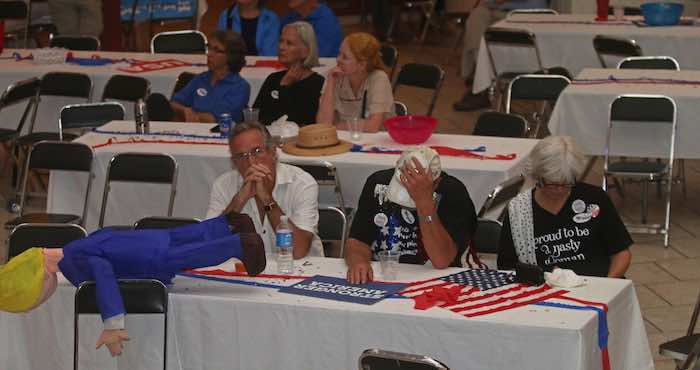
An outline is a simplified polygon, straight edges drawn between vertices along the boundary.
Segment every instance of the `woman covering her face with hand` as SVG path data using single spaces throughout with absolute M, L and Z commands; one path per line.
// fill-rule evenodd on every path
M 339 129 L 348 129 L 348 123 L 354 119 L 361 119 L 364 124 L 364 132 L 378 132 L 384 120 L 394 115 L 393 110 L 394 101 L 390 80 L 384 71 L 380 53 L 380 44 L 376 38 L 367 33 L 359 32 L 347 36 L 341 45 L 340 52 L 337 59 L 337 66 L 329 72 L 319 106 L 317 117 L 317 123 L 335 123 Z

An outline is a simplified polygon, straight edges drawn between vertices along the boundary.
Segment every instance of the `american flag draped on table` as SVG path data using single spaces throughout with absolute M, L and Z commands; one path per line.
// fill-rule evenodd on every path
M 546 284 L 538 287 L 532 287 L 521 284 L 515 284 L 515 274 L 493 270 L 473 269 L 438 278 L 412 283 L 401 294 L 416 301 L 415 308 L 422 309 L 438 306 L 467 317 L 474 317 L 515 308 L 562 295 L 568 291 L 553 289 Z

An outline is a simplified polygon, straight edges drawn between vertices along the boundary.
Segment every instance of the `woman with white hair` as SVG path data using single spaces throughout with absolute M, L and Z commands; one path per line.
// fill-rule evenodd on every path
M 315 118 L 319 100 L 325 78 L 312 70 L 312 68 L 318 66 L 318 50 L 316 38 L 313 28 L 309 23 L 300 21 L 286 25 L 283 29 L 279 41 L 279 54 L 278 59 L 287 69 L 269 75 L 263 84 L 253 106 L 260 109 L 259 119 L 262 124 L 268 125 L 284 115 L 288 116 L 287 120 L 294 122 L 301 126 L 315 122 Z
M 498 257 L 498 269 L 514 269 L 517 262 L 540 266 L 548 271 L 556 267 L 570 269 L 580 275 L 611 277 L 619 278 L 624 276 L 631 259 L 629 248 L 633 242 L 614 206 L 602 188 L 581 182 L 581 178 L 587 160 L 571 138 L 566 136 L 550 136 L 539 142 L 530 154 L 530 174 L 536 183 L 535 188 L 519 194 L 509 204 L 501 235 Z

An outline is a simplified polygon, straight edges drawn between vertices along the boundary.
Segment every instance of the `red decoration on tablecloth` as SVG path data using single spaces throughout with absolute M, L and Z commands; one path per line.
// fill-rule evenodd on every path
M 198 145 L 209 145 L 228 146 L 228 143 L 224 141 L 222 142 L 195 141 L 179 140 L 167 140 L 147 139 L 137 138 L 138 137 L 127 140 L 121 141 L 115 138 L 109 138 L 106 142 L 99 144 L 93 145 L 92 148 L 95 149 L 104 147 L 112 145 L 125 144 L 175 144 Z
M 195 64 L 175 59 L 165 59 L 161 60 L 147 61 L 142 61 L 136 60 L 128 67 L 122 67 L 116 69 L 123 72 L 132 73 L 140 73 L 176 68 L 191 66 L 195 65 Z
M 201 275 L 216 276 L 243 277 L 251 277 L 245 272 L 232 272 L 226 271 L 219 269 L 215 269 L 211 270 L 207 270 L 203 271 L 197 270 L 185 270 L 185 272 Z M 259 274 L 253 277 L 260 278 L 287 279 L 304 279 L 312 277 L 310 276 L 290 275 L 274 274 Z
M 246 65 L 246 67 L 251 67 L 268 68 L 281 69 L 285 69 L 286 67 L 285 65 L 281 63 L 277 60 L 258 60 L 252 65 Z

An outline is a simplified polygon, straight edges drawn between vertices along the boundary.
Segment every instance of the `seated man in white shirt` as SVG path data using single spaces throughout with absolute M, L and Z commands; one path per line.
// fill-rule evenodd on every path
M 207 214 L 207 218 L 229 213 L 233 211 L 248 214 L 252 219 L 257 232 L 261 235 L 267 253 L 271 253 L 276 243 L 275 231 L 281 221 L 281 216 L 287 215 L 292 228 L 293 240 L 293 257 L 297 259 L 307 256 L 323 256 L 322 243 L 315 233 L 318 225 L 318 185 L 313 177 L 298 167 L 278 162 L 276 148 L 267 129 L 258 123 L 240 123 L 232 127 L 229 141 L 233 170 L 223 174 L 213 183 Z

